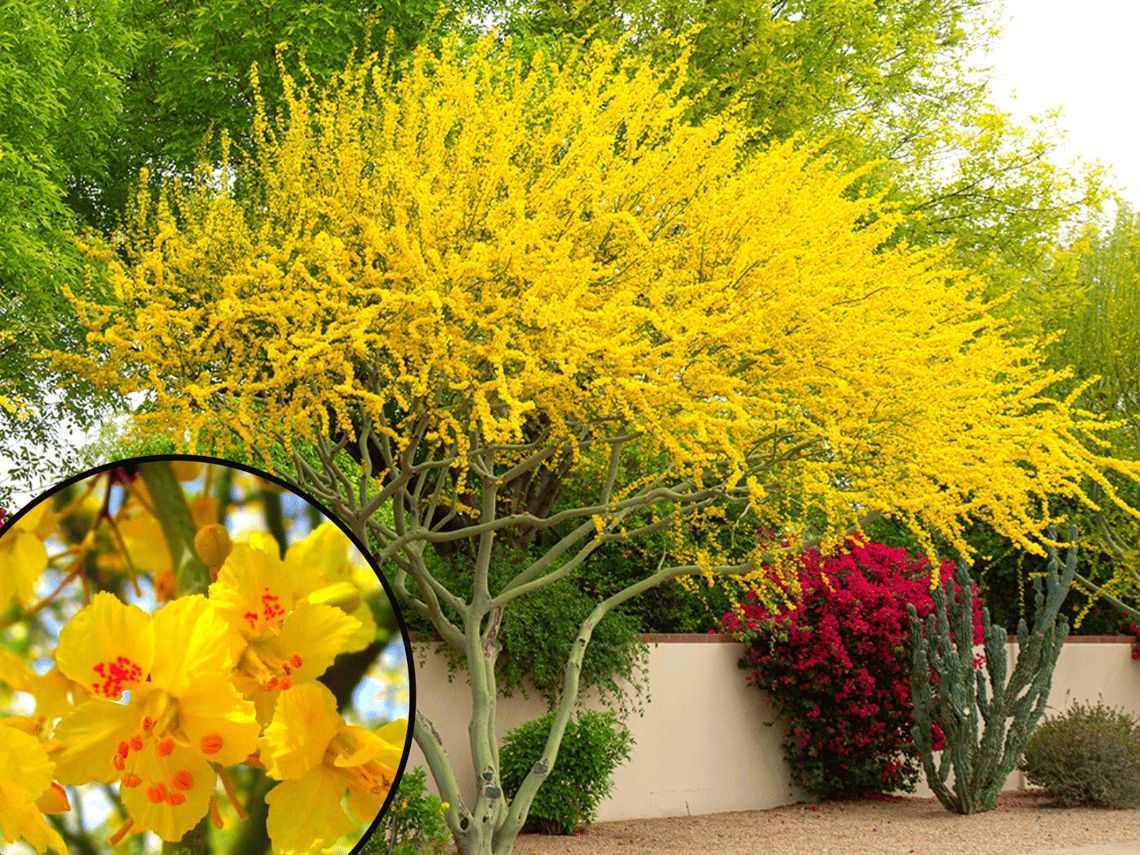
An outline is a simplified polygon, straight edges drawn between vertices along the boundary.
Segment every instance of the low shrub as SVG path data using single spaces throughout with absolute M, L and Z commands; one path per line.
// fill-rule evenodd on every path
M 426 789 L 426 773 L 423 767 L 417 767 L 402 774 L 397 789 L 386 812 L 374 832 L 364 843 L 361 850 L 362 855 L 445 855 L 452 842 L 452 836 L 443 818 L 447 805 Z
M 590 824 L 595 818 L 598 805 L 612 790 L 611 776 L 616 768 L 628 759 L 634 743 L 633 737 L 614 713 L 585 710 L 579 716 L 578 721 L 569 720 L 554 766 L 539 789 L 531 806 L 523 831 L 567 835 Z M 509 798 L 514 798 L 530 770 L 541 757 L 554 717 L 552 712 L 506 733 L 500 753 L 501 777 L 504 791 Z
M 752 592 L 748 601 L 723 619 L 724 630 L 738 635 L 748 646 L 740 667 L 750 670 L 748 681 L 759 688 L 791 728 L 783 746 L 794 784 L 822 798 L 861 797 L 875 792 L 914 791 L 920 764 L 911 733 L 914 722 L 910 698 L 910 660 L 906 652 L 907 620 L 905 607 L 910 602 L 924 618 L 932 609 L 928 563 L 903 550 L 851 539 L 839 553 L 822 559 L 816 551 L 805 552 L 797 571 L 799 595 L 789 583 L 776 590 Z M 981 609 L 975 600 L 975 644 L 981 640 Z M 947 563 L 942 572 L 953 572 Z
M 1108 708 L 1101 699 L 1095 707 L 1074 703 L 1065 714 L 1042 722 L 1031 737 L 1018 768 L 1022 770 L 1030 783 L 1042 787 L 1059 804 L 1069 806 L 1120 807 L 1140 805 L 1140 723 L 1125 711 Z

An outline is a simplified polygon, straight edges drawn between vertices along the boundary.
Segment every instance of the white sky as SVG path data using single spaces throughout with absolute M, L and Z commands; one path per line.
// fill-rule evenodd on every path
M 992 91 L 996 107 L 1010 113 L 1019 124 L 1030 125 L 1029 117 L 1059 107 L 1063 110 L 1059 125 L 1070 134 L 1066 154 L 1088 161 L 1099 160 L 1113 175 L 1112 183 L 1131 204 L 1140 208 L 1140 116 L 1134 92 L 1136 81 L 1136 37 L 1140 29 L 1140 3 L 1135 0 L 1084 0 L 1077 6 L 1069 0 L 1005 0 L 1001 36 L 993 46 L 987 62 L 993 67 Z

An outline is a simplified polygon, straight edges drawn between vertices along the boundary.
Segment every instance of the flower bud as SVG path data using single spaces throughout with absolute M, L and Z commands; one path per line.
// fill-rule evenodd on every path
M 198 557 L 210 568 L 220 568 L 232 550 L 232 542 L 226 528 L 218 524 L 210 524 L 199 529 L 194 538 L 194 544 Z

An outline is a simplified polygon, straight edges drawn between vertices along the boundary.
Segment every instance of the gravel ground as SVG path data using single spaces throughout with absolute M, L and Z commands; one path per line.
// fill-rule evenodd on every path
M 1005 794 L 995 811 L 967 816 L 949 813 L 934 799 L 888 797 L 882 800 L 792 804 L 768 810 L 596 823 L 579 836 L 520 835 L 513 855 L 615 855 L 674 853 L 681 855 L 756 855 L 763 852 L 784 855 L 1001 855 L 1023 855 L 1044 850 L 1140 841 L 1140 809 L 1110 810 L 1053 807 L 1043 794 L 1029 792 Z

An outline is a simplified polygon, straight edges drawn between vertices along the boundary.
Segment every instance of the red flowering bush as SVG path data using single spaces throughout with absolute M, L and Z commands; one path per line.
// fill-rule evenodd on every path
M 851 540 L 843 553 L 822 559 L 816 551 L 804 553 L 798 575 L 803 599 L 791 609 L 766 607 L 757 592 L 750 592 L 749 602 L 722 619 L 722 627 L 744 639 L 749 647 L 739 666 L 752 670 L 748 678 L 777 709 L 778 718 L 790 721 L 790 733 L 783 746 L 796 784 L 823 798 L 840 798 L 900 790 L 913 791 L 920 766 L 910 733 L 914 723 L 909 695 L 911 661 L 906 647 L 907 627 L 905 605 L 912 602 L 922 619 L 932 611 L 928 562 L 899 549 Z M 975 598 L 975 643 L 982 643 L 980 605 Z M 941 733 L 935 733 L 936 748 L 941 748 Z M 954 573 L 948 562 L 942 572 Z
M 1132 644 L 1132 660 L 1140 660 L 1140 625 L 1131 622 L 1128 629 L 1130 634 L 1134 636 Z

